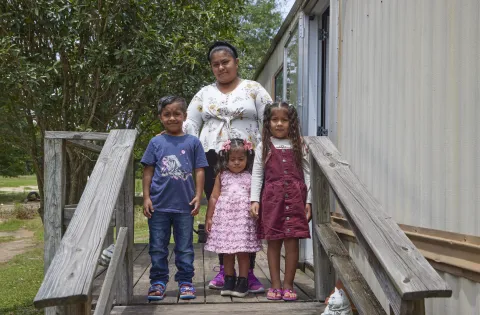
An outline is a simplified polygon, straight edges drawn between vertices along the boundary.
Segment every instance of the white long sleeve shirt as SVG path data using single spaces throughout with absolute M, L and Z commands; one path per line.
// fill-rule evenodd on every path
M 261 198 L 261 191 L 264 178 L 264 169 L 262 161 L 262 149 L 263 145 L 260 141 L 255 151 L 255 158 L 252 173 L 251 196 L 251 201 L 255 201 L 260 202 Z M 310 175 L 310 166 L 309 161 L 308 154 L 307 150 L 303 150 L 303 158 L 302 163 L 305 183 L 307 187 L 307 203 L 311 203 Z M 279 139 L 272 137 L 271 140 L 275 148 L 280 149 L 292 149 L 291 143 L 289 139 Z

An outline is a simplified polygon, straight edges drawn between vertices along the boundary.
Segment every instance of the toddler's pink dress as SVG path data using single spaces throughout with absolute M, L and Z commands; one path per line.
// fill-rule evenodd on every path
M 244 252 L 256 252 L 261 250 L 261 243 L 256 234 L 256 222 L 250 215 L 250 203 L 251 173 L 245 172 L 235 174 L 225 170 L 220 176 L 221 184 L 221 194 L 217 201 L 213 218 L 213 223 L 211 231 L 208 236 L 205 250 L 220 253 L 228 254 Z

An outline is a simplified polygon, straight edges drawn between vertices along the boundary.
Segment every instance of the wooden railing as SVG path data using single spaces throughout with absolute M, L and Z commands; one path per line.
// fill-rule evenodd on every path
M 107 276 L 113 272 L 116 277 L 115 293 L 117 304 L 128 304 L 133 296 L 133 211 L 134 189 L 133 148 L 137 134 L 136 130 L 113 130 L 109 134 L 99 133 L 47 132 L 45 138 L 45 208 L 44 217 L 45 239 L 45 277 L 33 303 L 38 308 L 46 308 L 46 314 L 91 314 L 91 292 L 96 266 L 108 233 L 114 211 L 116 208 L 115 223 L 117 230 L 117 245 L 114 252 L 116 260 L 111 262 L 114 266 Z M 66 141 L 93 151 L 98 151 L 99 146 L 87 142 L 82 145 L 81 140 L 106 140 L 79 202 L 75 209 L 73 217 L 71 215 L 72 209 L 65 208 L 65 147 Z M 111 295 L 101 301 L 104 309 L 110 307 L 106 304 L 111 302 Z M 71 219 L 63 236 L 64 216 Z
M 434 297 L 449 297 L 453 294 L 444 280 L 440 277 L 396 223 L 383 209 L 379 203 L 359 180 L 333 144 L 327 137 L 305 137 L 309 148 L 312 171 L 311 177 L 313 201 L 313 241 L 316 295 L 319 300 L 324 300 L 334 287 L 335 271 L 342 282 L 360 314 L 370 315 L 386 313 L 330 224 L 330 212 L 333 200 L 338 203 L 367 259 L 390 304 L 390 314 L 419 315 L 425 314 L 424 299 Z

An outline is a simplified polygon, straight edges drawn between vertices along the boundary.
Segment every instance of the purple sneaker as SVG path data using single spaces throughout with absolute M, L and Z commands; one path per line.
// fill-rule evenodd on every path
M 263 293 L 266 291 L 265 290 L 262 284 L 253 273 L 253 269 L 249 269 L 248 278 L 249 292 L 252 293 Z
M 209 282 L 209 288 L 214 289 L 222 289 L 224 285 L 224 279 L 225 275 L 224 270 L 224 266 L 222 265 L 220 265 L 218 274 Z M 215 268 L 212 270 L 216 271 Z

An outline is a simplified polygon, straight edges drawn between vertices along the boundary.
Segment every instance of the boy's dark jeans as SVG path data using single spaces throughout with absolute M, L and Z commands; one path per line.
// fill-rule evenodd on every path
M 173 225 L 173 232 L 175 244 L 174 250 L 175 256 L 175 264 L 177 268 L 177 272 L 175 275 L 175 281 L 179 282 L 191 282 L 194 275 L 194 270 L 193 263 L 194 259 L 193 238 L 193 218 L 190 213 L 168 213 L 155 211 L 152 216 L 148 221 L 149 226 L 150 238 L 149 253 L 151 257 L 152 266 L 150 270 L 150 281 L 152 285 L 156 281 L 162 281 L 166 283 L 169 281 L 168 256 L 169 252 L 168 247 L 171 235 L 171 228 Z

